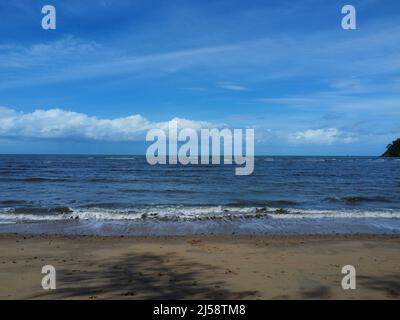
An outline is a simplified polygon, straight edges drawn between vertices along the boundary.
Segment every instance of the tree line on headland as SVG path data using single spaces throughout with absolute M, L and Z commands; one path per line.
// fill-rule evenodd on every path
M 400 138 L 397 139 L 387 146 L 387 150 L 382 155 L 382 157 L 400 157 Z

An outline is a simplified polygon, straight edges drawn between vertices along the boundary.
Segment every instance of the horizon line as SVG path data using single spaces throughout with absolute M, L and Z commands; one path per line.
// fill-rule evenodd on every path
M 119 153 L 0 153 L 0 156 L 141 156 L 146 157 L 146 154 L 141 154 Z M 320 155 L 300 154 L 296 155 L 274 154 L 275 155 L 269 154 L 258 154 L 253 157 L 383 157 L 383 155 Z M 224 155 L 220 155 L 220 157 L 224 157 Z M 211 157 L 214 155 L 208 155 Z M 234 155 L 231 156 L 234 157 Z M 164 155 L 167 156 L 169 155 Z M 242 155 L 245 156 L 247 155 Z

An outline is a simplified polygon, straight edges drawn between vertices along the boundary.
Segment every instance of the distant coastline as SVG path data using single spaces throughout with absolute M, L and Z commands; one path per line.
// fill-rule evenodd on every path
M 400 138 L 397 139 L 392 142 L 392 143 L 387 146 L 387 150 L 382 154 L 382 157 L 400 157 Z

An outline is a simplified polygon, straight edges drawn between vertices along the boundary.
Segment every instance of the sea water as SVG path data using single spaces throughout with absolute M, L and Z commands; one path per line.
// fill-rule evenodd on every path
M 30 156 L 18 155 L 1 155 L 0 160 L 0 232 L 121 235 L 163 235 L 227 233 L 246 234 L 274 234 L 377 233 L 400 234 L 400 158 L 386 159 L 373 157 L 255 157 L 254 173 L 249 176 L 235 176 L 233 165 L 149 165 L 144 156 L 86 155 L 79 156 L 41 155 Z

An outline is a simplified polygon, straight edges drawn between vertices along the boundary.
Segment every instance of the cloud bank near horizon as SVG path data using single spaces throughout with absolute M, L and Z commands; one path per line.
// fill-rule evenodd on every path
M 144 141 L 144 137 L 147 130 L 157 128 L 165 130 L 168 126 L 168 122 L 172 120 L 178 121 L 178 128 L 191 128 L 197 130 L 210 127 L 216 127 L 216 125 L 207 121 L 198 121 L 176 117 L 167 121 L 159 122 L 151 121 L 139 114 L 130 115 L 130 116 L 111 119 L 103 119 L 82 113 L 74 112 L 56 108 L 45 110 L 39 109 L 29 113 L 19 112 L 13 109 L 4 107 L 0 107 L 0 138 L 11 139 L 15 138 L 52 139 L 58 139 L 77 138 L 102 141 Z
M 58 108 L 46 109 L 38 109 L 31 112 L 20 112 L 12 108 L 0 107 L 0 140 L 43 139 L 55 140 L 60 139 L 79 139 L 114 142 L 135 141 L 145 141 L 146 131 L 156 128 L 167 130 L 169 121 L 174 120 L 178 122 L 178 129 L 191 128 L 197 130 L 204 128 L 215 128 L 230 127 L 225 124 L 219 124 L 215 122 L 186 119 L 177 117 L 164 121 L 153 121 L 139 114 L 135 114 L 124 117 L 114 118 L 100 118 L 82 113 L 65 110 Z M 257 142 L 265 143 L 276 141 L 281 141 L 287 144 L 296 146 L 303 145 L 319 145 L 348 144 L 358 140 L 352 133 L 344 132 L 336 128 L 315 128 L 298 131 L 290 131 L 286 132 L 259 127 L 255 129 Z

